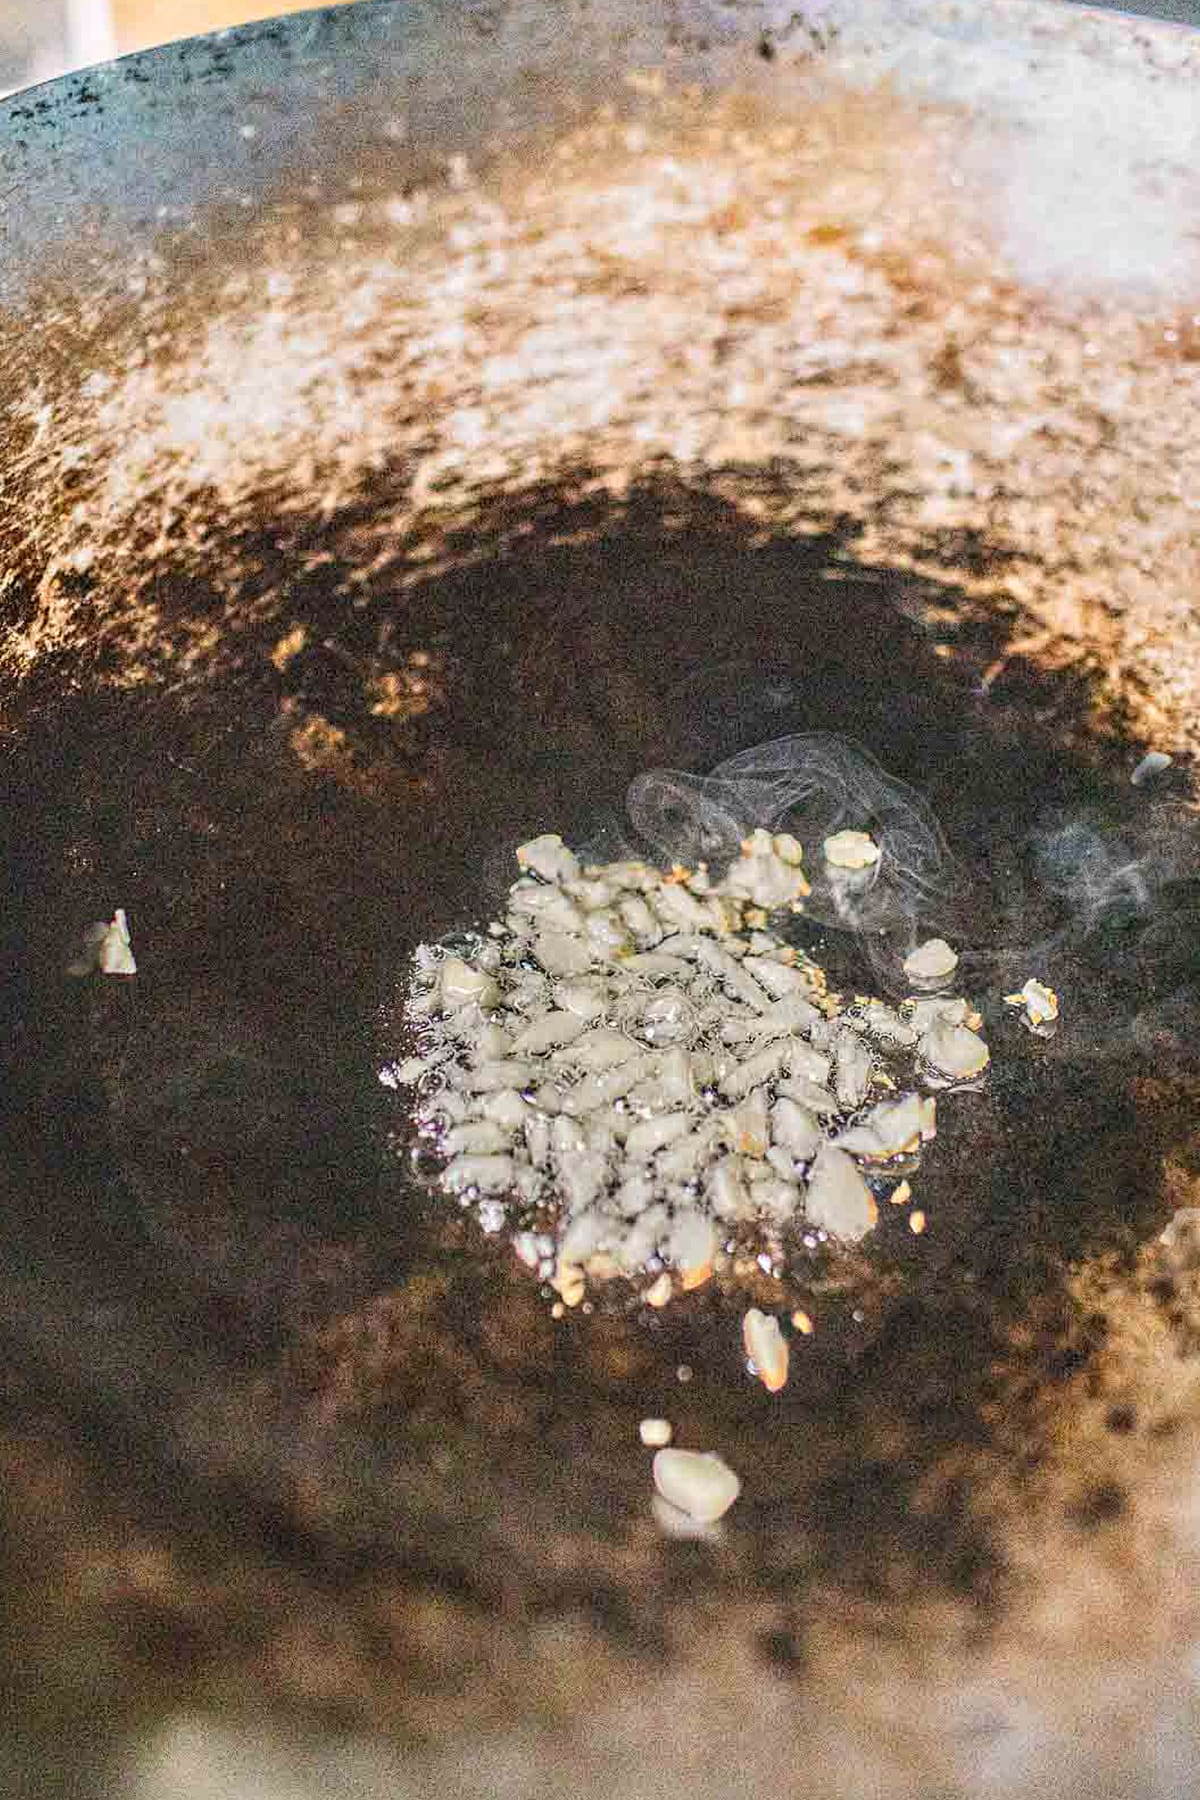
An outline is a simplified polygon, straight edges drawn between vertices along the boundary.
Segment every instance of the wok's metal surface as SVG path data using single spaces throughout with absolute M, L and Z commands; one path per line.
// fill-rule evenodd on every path
M 1186 776 L 1147 798 L 1124 779 L 1148 733 L 1187 752 L 1196 690 L 1190 544 L 1196 409 L 1194 40 L 1122 21 L 1021 6 L 625 7 L 358 6 L 170 48 L 23 97 L 4 108 L 4 835 L 10 1015 L 0 1287 L 10 1354 L 7 1472 L 16 1703 L 9 1786 L 81 1792 L 91 1751 L 55 1756 L 83 1709 L 120 1729 L 207 1703 L 425 1742 L 294 1778 L 398 1793 L 529 1791 L 559 1777 L 595 1793 L 789 1791 L 799 1758 L 825 1794 L 1177 1793 L 1196 1704 L 1191 1600 L 1163 1571 L 1194 1570 L 1192 1287 L 1145 1247 L 1190 1183 L 1196 925 Z M 1066 820 L 1143 872 L 1148 899 L 1128 917 L 1084 893 L 1099 923 L 1053 953 L 1071 1024 L 1047 1055 L 996 1019 L 997 1073 L 988 1097 L 954 1104 L 923 1180 L 930 1236 L 890 1231 L 824 1307 L 812 1356 L 774 1404 L 741 1377 L 734 1313 L 704 1294 L 660 1320 L 606 1313 L 554 1327 L 522 1271 L 407 1189 L 373 1068 L 392 1042 L 392 989 L 413 938 L 477 916 L 505 883 L 507 846 L 539 825 L 593 831 L 648 762 L 703 763 L 793 729 L 847 730 L 934 800 L 960 857 L 979 984 L 990 993 L 1064 922 L 1034 848 Z M 743 1470 L 747 1490 L 721 1547 L 661 1545 L 648 1520 L 636 1418 L 660 1409 Z M 71 933 L 118 903 L 131 911 L 137 983 L 68 988 L 59 972 Z M 1075 155 L 1080 132 L 1104 153 L 1102 186 Z M 754 1739 L 732 1770 L 729 1719 Z

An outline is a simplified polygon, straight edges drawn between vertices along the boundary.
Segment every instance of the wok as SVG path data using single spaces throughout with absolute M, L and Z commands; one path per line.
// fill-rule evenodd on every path
M 1157 1235 L 1193 1191 L 1197 916 L 1191 757 L 1196 742 L 1197 42 L 1184 31 L 1038 4 L 556 4 L 358 4 L 171 46 L 10 98 L 3 106 L 3 727 L 6 998 L 1 1244 L 7 1792 L 527 1793 L 817 1792 L 828 1795 L 1178 1794 L 1196 1772 L 1196 1294 L 1187 1245 Z M 527 1270 L 409 1178 L 399 1103 L 376 1078 L 399 1044 L 396 996 L 411 945 L 486 916 L 510 877 L 511 846 L 539 828 L 603 842 L 639 769 L 706 766 L 751 743 L 812 729 L 847 734 L 930 799 L 950 839 L 968 969 L 988 1012 L 996 1068 L 986 1093 L 950 1100 L 921 1184 L 931 1229 L 917 1240 L 893 1221 L 817 1295 L 819 1327 L 784 1393 L 770 1400 L 740 1367 L 736 1304 L 703 1290 L 658 1317 L 620 1303 L 556 1322 Z M 717 1544 L 659 1539 L 636 1422 L 657 1411 L 740 1469 L 745 1492 Z M 120 904 L 133 925 L 136 979 L 68 981 L 71 940 Z M 1051 1045 L 1023 1036 L 998 996 L 1033 972 L 1061 988 L 1065 1025 Z M 1154 787 L 1128 778 L 1150 745 L 1177 758 Z

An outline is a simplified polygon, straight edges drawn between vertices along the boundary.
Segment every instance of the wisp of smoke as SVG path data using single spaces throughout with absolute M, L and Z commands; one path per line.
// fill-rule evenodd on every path
M 749 832 L 758 827 L 794 835 L 804 845 L 806 874 L 813 887 L 804 912 L 817 923 L 884 936 L 903 954 L 919 934 L 919 922 L 948 893 L 952 858 L 932 810 L 911 787 L 886 773 L 867 751 L 846 739 L 826 732 L 791 736 L 745 750 L 717 765 L 708 776 L 658 768 L 638 776 L 628 789 L 627 808 L 635 828 L 663 858 L 691 865 L 704 861 L 715 868 L 728 864 Z M 880 848 L 880 860 L 860 878 L 847 882 L 825 864 L 820 848 L 825 838 L 845 828 L 868 832 Z
M 1087 933 L 1115 921 L 1123 923 L 1143 916 L 1151 908 L 1153 891 L 1151 867 L 1146 858 L 1136 856 L 1118 836 L 1101 834 L 1084 819 L 1076 819 L 1042 835 L 1035 845 L 1036 860 L 1044 885 L 1060 896 L 1069 909 L 1077 929 Z
M 1141 1054 L 1177 1069 L 1195 1069 L 1200 1038 L 1200 895 L 1194 871 L 1200 864 L 1200 847 L 1193 824 L 1175 815 L 1168 823 L 1148 809 L 1143 819 L 1127 820 L 1119 831 L 1089 813 L 1062 818 L 1036 832 L 1032 841 L 1032 870 L 1037 886 L 1054 897 L 1060 921 L 1036 943 L 993 954 L 992 962 L 1044 971 L 1054 978 L 1056 963 L 1085 977 L 1075 994 L 1070 1052 L 1076 1059 Z M 1091 1013 L 1091 1026 L 1083 1026 L 1081 1008 Z

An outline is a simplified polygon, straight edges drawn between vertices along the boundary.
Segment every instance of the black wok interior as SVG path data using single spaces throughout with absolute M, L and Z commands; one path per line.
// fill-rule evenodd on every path
M 37 1408 L 61 1405 L 92 1445 L 96 1477 L 170 1529 L 176 1517 L 255 1537 L 307 1578 L 375 1558 L 492 1606 L 497 1545 L 525 1605 L 557 1605 L 557 1588 L 511 1553 L 530 1533 L 589 1534 L 597 1559 L 641 1502 L 642 1469 L 626 1448 L 638 1412 L 665 1405 L 751 1463 L 775 1440 L 773 1493 L 752 1500 L 730 1557 L 670 1547 L 640 1556 L 634 1578 L 599 1575 L 598 1625 L 652 1648 L 656 1604 L 646 1596 L 688 1554 L 705 1580 L 777 1590 L 784 1555 L 790 1603 L 816 1575 L 872 1585 L 882 1545 L 871 1520 L 900 1514 L 941 1451 L 980 1432 L 988 1354 L 1012 1309 L 1044 1303 L 1068 1257 L 1134 1245 L 1154 1224 L 1161 1148 L 1132 1117 L 1129 1057 L 1055 1058 L 1010 1026 L 989 1093 L 952 1100 L 921 1186 L 935 1229 L 920 1243 L 885 1229 L 851 1289 L 865 1316 L 817 1343 L 805 1377 L 769 1407 L 751 1403 L 738 1369 L 734 1304 L 700 1293 L 661 1318 L 623 1308 L 554 1326 L 526 1271 L 406 1178 L 401 1104 L 375 1077 L 398 1043 L 394 1001 L 412 943 L 481 918 L 496 898 L 513 844 L 540 827 L 588 836 L 616 818 L 631 774 L 662 762 L 702 768 L 740 746 L 804 729 L 847 733 L 931 799 L 949 835 L 977 949 L 1029 945 L 1062 920 L 1058 900 L 1037 884 L 1029 844 L 1049 816 L 1131 814 L 1125 747 L 1087 744 L 1084 687 L 1016 663 L 984 694 L 912 624 L 914 578 L 856 567 L 835 538 L 755 541 L 727 504 L 667 480 L 610 509 L 544 494 L 524 520 L 484 521 L 471 566 L 398 597 L 382 588 L 352 610 L 339 597 L 341 520 L 324 528 L 330 560 L 289 584 L 289 612 L 313 646 L 275 671 L 267 628 L 242 634 L 238 662 L 189 704 L 73 684 L 22 696 L 11 719 L 4 821 L 13 1027 L 2 1085 L 10 1199 L 3 1212 L 6 1342 Z M 938 1510 L 885 1542 L 892 1584 L 905 1564 L 995 1604 L 1001 1572 L 975 1527 Z M 435 655 L 444 681 L 432 710 L 400 725 L 369 713 L 360 675 L 380 646 Z M 129 908 L 140 966 L 136 982 L 64 982 L 63 944 L 117 902 Z M 301 706 L 345 732 L 330 767 L 299 767 L 287 731 Z M 1096 1017 L 1122 1004 L 1116 978 L 1078 942 L 1056 972 L 1089 987 Z M 899 1408 L 905 1448 L 892 1459 L 867 1449 Z M 381 1347 L 352 1322 L 393 1305 Z M 1003 646 L 999 626 L 973 646 L 981 667 Z M 449 1459 L 430 1483 L 431 1433 Z M 704 1372 L 684 1390 L 674 1377 L 680 1362 Z

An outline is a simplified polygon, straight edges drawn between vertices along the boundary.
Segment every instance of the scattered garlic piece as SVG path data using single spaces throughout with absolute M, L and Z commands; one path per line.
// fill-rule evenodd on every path
M 859 1124 L 839 1134 L 833 1141 L 838 1147 L 873 1161 L 886 1161 L 898 1156 L 915 1152 L 920 1146 L 924 1118 L 921 1096 L 912 1091 L 895 1101 L 879 1102 Z
M 126 914 L 123 908 L 117 908 L 112 921 L 99 944 L 98 951 L 98 966 L 102 974 L 129 975 L 136 973 L 136 964 L 130 948 L 131 941 Z
M 698 1522 L 712 1523 L 721 1518 L 735 1502 L 741 1491 L 741 1480 L 717 1453 L 665 1448 L 658 1451 L 653 1460 L 653 1478 L 656 1489 L 665 1501 Z
M 504 1154 L 465 1153 L 453 1156 L 443 1171 L 442 1179 L 449 1192 L 457 1193 L 476 1191 L 480 1193 L 496 1193 L 505 1191 L 512 1186 L 515 1171 L 512 1157 Z
M 1143 757 L 1131 774 L 1130 779 L 1132 785 L 1139 786 L 1148 779 L 1164 771 L 1172 765 L 1173 759 L 1169 754 L 1159 751 L 1151 751 Z
M 130 946 L 131 942 L 125 909 L 117 908 L 110 923 L 96 922 L 85 931 L 81 952 L 67 965 L 66 972 L 71 976 L 84 977 L 96 971 L 107 975 L 130 976 L 138 971 Z
M 680 1272 L 682 1285 L 686 1291 L 701 1285 L 710 1277 L 718 1246 L 716 1229 L 712 1221 L 693 1209 L 688 1209 L 680 1214 L 674 1222 L 667 1241 L 667 1253 Z
M 877 1208 L 874 1198 L 850 1156 L 831 1144 L 824 1144 L 813 1159 L 805 1203 L 805 1216 L 809 1223 L 845 1240 L 854 1241 L 866 1235 L 877 1222 Z
M 918 946 L 903 961 L 903 972 L 915 987 L 934 987 L 943 985 L 953 977 L 959 961 L 958 955 L 944 939 L 934 937 Z
M 670 1422 L 661 1418 L 651 1417 L 642 1419 L 639 1425 L 639 1434 L 641 1442 L 648 1447 L 660 1448 L 669 1445 L 673 1435 L 673 1428 Z
M 868 868 L 879 862 L 881 855 L 880 848 L 869 834 L 861 831 L 845 829 L 826 837 L 823 844 L 823 853 L 826 860 L 832 867 L 856 871 Z
M 956 1024 L 937 1019 L 922 1036 L 919 1043 L 919 1054 L 926 1064 L 947 1080 L 960 1081 L 981 1074 L 991 1060 L 987 1043 L 965 1024 Z
M 645 1303 L 657 1309 L 666 1306 L 672 1297 L 673 1291 L 672 1279 L 668 1271 L 663 1271 L 645 1292 L 642 1297 Z
M 788 1376 L 789 1348 L 775 1316 L 766 1314 L 757 1308 L 752 1308 L 744 1315 L 742 1327 L 743 1344 L 747 1355 L 764 1387 L 771 1393 L 779 1391 L 786 1383 Z
M 526 1267 L 537 1269 L 541 1261 L 541 1253 L 536 1234 L 528 1231 L 515 1234 L 512 1241 L 515 1253 Z
M 729 866 L 724 885 L 729 894 L 748 900 L 765 912 L 792 904 L 808 895 L 811 889 L 800 868 L 802 852 L 800 844 L 789 833 L 773 837 L 761 827 L 741 843 L 741 855 Z
M 1030 977 L 1019 991 L 1004 996 L 1004 1004 L 1022 1009 L 1022 1023 L 1039 1035 L 1057 1023 L 1059 1016 L 1059 1002 L 1055 991 L 1038 979 Z
M 776 1148 L 784 1151 L 800 1161 L 806 1161 L 813 1156 L 824 1140 L 824 1135 L 815 1114 L 784 1095 L 776 1100 L 771 1113 L 772 1131 Z
M 516 852 L 517 861 L 523 871 L 530 870 L 547 882 L 560 883 L 578 879 L 580 871 L 578 859 L 565 845 L 559 834 L 545 834 L 520 845 Z
M 583 1299 L 586 1287 L 584 1272 L 579 1265 L 560 1260 L 550 1284 L 559 1294 L 565 1306 L 572 1308 L 579 1304 Z

